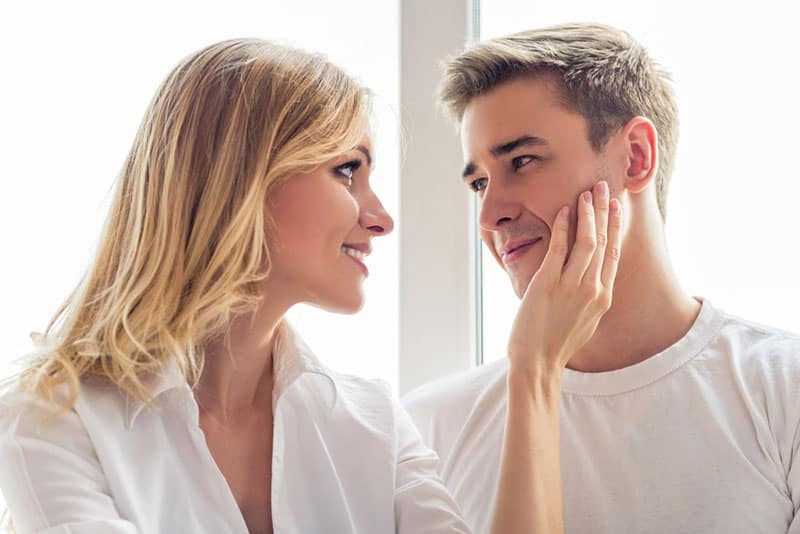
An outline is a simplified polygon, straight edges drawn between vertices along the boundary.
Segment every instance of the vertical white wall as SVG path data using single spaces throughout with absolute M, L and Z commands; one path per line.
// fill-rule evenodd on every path
M 459 51 L 470 37 L 470 3 L 466 0 L 401 0 L 400 39 L 400 96 L 402 133 L 407 146 L 401 155 L 400 236 L 400 349 L 399 389 L 401 394 L 425 382 L 457 370 L 469 368 L 474 362 L 476 353 L 475 258 L 472 199 L 459 177 L 462 161 L 460 146 L 452 124 L 437 107 L 435 94 L 440 74 L 440 63 L 443 58 Z

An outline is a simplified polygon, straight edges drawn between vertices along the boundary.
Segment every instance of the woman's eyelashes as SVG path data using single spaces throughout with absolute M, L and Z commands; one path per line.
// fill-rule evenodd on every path
M 334 172 L 338 177 L 343 179 L 346 183 L 347 187 L 351 186 L 357 170 L 361 167 L 363 163 L 361 159 L 356 158 L 334 168 Z

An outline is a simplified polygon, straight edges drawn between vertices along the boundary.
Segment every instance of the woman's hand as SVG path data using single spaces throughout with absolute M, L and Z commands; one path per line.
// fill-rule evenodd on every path
M 511 369 L 518 371 L 542 370 L 560 373 L 574 354 L 592 337 L 602 316 L 609 308 L 620 254 L 622 221 L 620 202 L 616 199 L 610 200 L 607 182 L 598 182 L 592 191 L 585 191 L 578 200 L 578 224 L 575 243 L 567 261 L 569 221 L 569 210 L 566 206 L 561 209 L 554 222 L 548 250 L 541 266 L 528 285 L 512 328 L 508 349 Z
M 510 364 L 507 380 L 507 413 L 500 476 L 492 528 L 492 534 L 557 534 L 563 532 L 563 525 L 559 419 L 561 392 L 561 375 L 568 361 L 593 335 L 602 316 L 610 307 L 612 286 L 616 275 L 621 243 L 621 208 L 618 200 L 609 201 L 608 184 L 601 182 L 595 185 L 593 192 L 585 192 L 578 203 L 578 224 L 575 243 L 567 261 L 569 221 L 568 209 L 562 208 L 554 224 L 548 251 L 542 264 L 526 290 L 513 326 L 508 349 Z

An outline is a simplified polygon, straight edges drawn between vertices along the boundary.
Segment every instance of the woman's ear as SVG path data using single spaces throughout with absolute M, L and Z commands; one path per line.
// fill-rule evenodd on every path
M 638 193 L 645 189 L 656 176 L 658 159 L 657 140 L 657 132 L 652 122 L 644 117 L 633 117 L 623 128 L 621 134 L 625 149 L 625 188 L 632 193 Z

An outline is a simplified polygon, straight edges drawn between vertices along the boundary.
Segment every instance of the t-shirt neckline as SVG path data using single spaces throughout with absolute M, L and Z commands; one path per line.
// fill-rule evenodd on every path
M 714 308 L 707 299 L 697 299 L 701 301 L 700 312 L 686 335 L 665 350 L 634 365 L 613 371 L 593 373 L 582 372 L 569 369 L 564 370 L 562 385 L 562 392 L 571 394 L 593 396 L 607 396 L 620 394 L 644 387 L 653 383 L 678 369 L 702 352 L 716 335 L 721 327 L 724 317 L 722 313 Z

